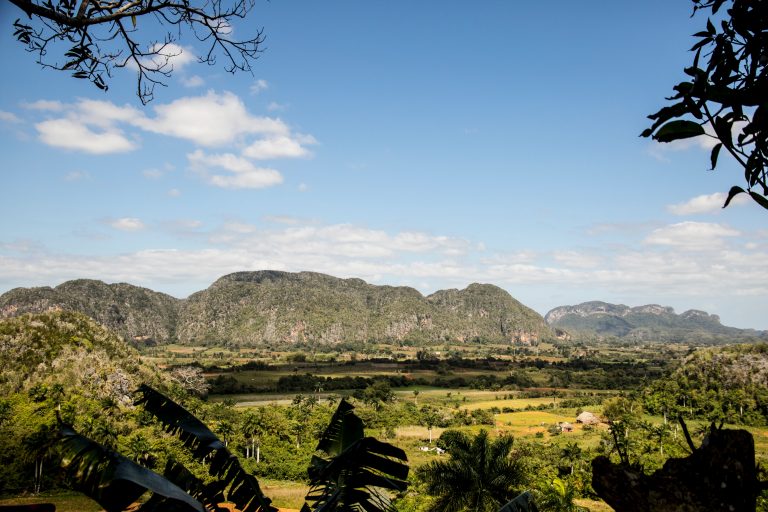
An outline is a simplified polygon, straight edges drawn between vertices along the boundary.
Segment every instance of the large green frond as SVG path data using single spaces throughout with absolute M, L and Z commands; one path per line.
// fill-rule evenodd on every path
M 52 452 L 75 489 L 79 490 L 96 501 L 109 512 L 124 510 L 148 491 L 154 494 L 144 510 L 150 510 L 155 506 L 162 510 L 192 512 L 203 512 L 203 506 L 183 490 L 165 478 L 135 463 L 129 459 L 75 432 L 70 426 L 62 425 L 60 440 L 53 445 Z
M 404 491 L 407 487 L 406 479 L 408 474 L 407 457 L 403 450 L 370 437 L 364 437 L 362 420 L 353 413 L 353 406 L 342 400 L 316 448 L 330 457 L 314 456 L 308 470 L 311 484 L 302 512 L 323 512 L 333 510 L 354 510 L 363 512 L 381 512 L 393 509 L 385 491 Z
M 227 498 L 234 503 L 241 512 L 276 512 L 276 508 L 271 505 L 271 500 L 265 496 L 261 490 L 257 479 L 243 469 L 237 457 L 227 450 L 223 442 L 204 424 L 187 410 L 161 393 L 146 385 L 142 385 L 137 392 L 142 396 L 135 403 L 141 405 L 164 425 L 167 431 L 179 437 L 192 452 L 197 459 L 208 464 L 210 474 L 220 480 L 219 486 L 201 489 L 205 500 L 212 503 L 216 498 L 215 493 L 228 486 Z

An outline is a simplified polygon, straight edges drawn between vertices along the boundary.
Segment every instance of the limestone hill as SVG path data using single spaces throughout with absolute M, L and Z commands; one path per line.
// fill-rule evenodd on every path
M 573 306 L 561 306 L 550 311 L 545 315 L 545 319 L 550 327 L 566 331 L 575 337 L 598 338 L 612 337 L 640 341 L 686 342 L 699 344 L 706 343 L 717 343 L 768 339 L 768 333 L 749 329 L 740 329 L 721 325 L 719 316 L 696 310 L 689 310 L 677 315 L 672 308 L 653 304 L 636 307 L 593 301 Z
M 54 288 L 17 288 L 0 296 L 0 317 L 12 317 L 23 313 L 56 310 L 80 311 L 135 343 L 238 344 L 242 346 L 257 346 L 263 344 L 325 343 L 382 341 L 430 343 L 478 341 L 491 342 L 530 342 L 553 336 L 542 317 L 513 298 L 505 291 L 493 285 L 473 284 L 462 290 L 442 290 L 426 297 L 413 288 L 371 285 L 359 279 L 343 279 L 311 272 L 290 273 L 274 271 L 237 272 L 220 278 L 209 287 L 183 300 L 128 284 L 107 284 L 100 281 L 80 280 L 67 282 Z

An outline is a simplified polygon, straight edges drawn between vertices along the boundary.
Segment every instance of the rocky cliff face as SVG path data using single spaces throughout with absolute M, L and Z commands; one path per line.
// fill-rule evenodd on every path
M 126 284 L 108 285 L 99 281 L 76 280 L 65 283 L 55 288 L 16 289 L 0 296 L 0 316 L 7 317 L 29 312 L 70 310 L 82 312 L 133 341 L 228 344 L 235 343 L 245 346 L 272 344 L 363 342 L 372 340 L 409 341 L 432 343 L 451 341 L 531 342 L 553 336 L 542 317 L 514 299 L 505 291 L 495 286 L 474 284 L 463 290 L 444 290 L 425 297 L 413 288 L 371 285 L 359 279 L 342 279 L 311 272 L 292 273 L 272 271 L 234 273 L 220 278 L 207 289 L 196 293 L 184 300 Z
M 52 311 L 76 311 L 84 314 L 130 341 L 141 344 L 166 343 L 176 338 L 175 330 L 178 320 L 178 314 L 183 301 L 162 293 L 124 283 L 114 284 L 107 284 L 101 281 L 80 279 L 66 282 L 54 288 L 47 287 L 14 289 L 0 296 L 0 318 L 7 318 L 27 313 L 42 313 Z
M 506 292 L 494 286 L 473 284 L 464 290 L 447 290 L 425 297 L 413 288 L 371 285 L 359 279 L 341 279 L 311 272 L 291 273 L 264 271 L 237 273 L 222 277 L 207 289 L 190 296 L 181 312 L 179 338 L 191 343 L 226 342 L 254 345 L 263 342 L 297 343 L 301 342 L 334 344 L 344 341 L 356 342 L 374 340 L 431 342 L 479 340 L 501 342 L 522 341 L 529 342 L 552 335 L 540 315 L 516 301 Z
M 635 307 L 592 301 L 573 306 L 563 306 L 553 309 L 544 316 L 549 327 L 567 331 L 572 334 L 590 337 L 613 337 L 634 339 L 640 341 L 656 341 L 712 343 L 768 338 L 768 333 L 749 329 L 739 329 L 722 325 L 718 316 L 697 310 L 689 310 L 679 315 L 675 313 L 673 308 L 654 304 Z

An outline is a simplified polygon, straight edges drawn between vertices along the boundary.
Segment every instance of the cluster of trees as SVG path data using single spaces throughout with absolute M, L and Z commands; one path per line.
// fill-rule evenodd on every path
M 7 350 L 25 349 L 19 363 L 25 368 L 51 367 L 24 381 L 14 372 L 5 373 L 0 404 L 0 485 L 8 491 L 37 490 L 62 484 L 45 455 L 45 447 L 59 420 L 73 424 L 74 430 L 108 448 L 115 449 L 140 466 L 158 470 L 178 460 L 198 478 L 207 478 L 204 463 L 190 455 L 179 438 L 170 435 L 140 408 L 133 406 L 129 387 L 138 374 L 155 378 L 171 397 L 184 403 L 188 410 L 205 422 L 231 453 L 239 456 L 242 469 L 252 475 L 289 480 L 308 480 L 307 465 L 340 399 L 333 396 L 321 400 L 313 393 L 296 395 L 291 405 L 239 409 L 231 402 L 207 402 L 199 397 L 200 368 L 173 368 L 163 376 L 143 367 L 133 351 L 124 348 L 99 327 L 79 315 L 62 314 L 22 318 L 0 325 Z M 687 418 L 725 420 L 738 423 L 765 424 L 765 412 L 768 401 L 768 345 L 745 345 L 696 351 L 666 379 L 658 380 L 631 393 L 605 400 L 603 413 L 612 425 L 596 449 L 590 450 L 518 441 L 512 454 L 522 464 L 525 485 L 543 500 L 544 493 L 552 492 L 551 497 L 593 496 L 589 460 L 599 454 L 608 454 L 616 460 L 655 470 L 670 456 L 685 455 L 685 435 L 672 419 L 681 413 Z M 392 379 L 373 379 L 358 388 L 351 398 L 358 406 L 356 414 L 379 439 L 392 439 L 398 426 L 423 425 L 432 437 L 433 427 L 459 428 L 494 424 L 493 409 L 466 412 L 449 399 L 445 407 L 422 403 L 417 392 L 402 401 L 395 398 L 393 388 L 404 383 L 404 375 Z M 602 401 L 606 396 L 593 392 L 567 398 L 554 396 L 551 390 L 531 390 L 525 394 L 551 396 L 562 407 L 585 407 Z M 407 511 L 411 499 L 427 500 L 427 484 L 416 477 L 412 498 L 403 498 L 397 506 Z M 642 413 L 656 414 L 671 421 L 649 423 Z M 602 368 L 581 360 L 587 371 Z M 449 450 L 450 442 L 444 439 L 439 446 Z M 534 361 L 529 370 L 540 371 Z M 80 362 L 91 365 L 87 372 Z
M 237 377 L 242 367 L 218 374 L 209 380 L 210 392 L 214 394 L 229 394 L 263 392 L 310 392 L 364 389 L 379 380 L 386 380 L 391 387 L 429 386 L 448 388 L 467 388 L 484 390 L 519 389 L 543 387 L 606 389 L 631 389 L 661 377 L 669 361 L 636 362 L 622 362 L 616 363 L 586 359 L 553 362 L 540 359 L 509 361 L 458 359 L 449 359 L 442 361 L 420 360 L 401 364 L 398 369 L 405 373 L 373 378 L 351 375 L 344 375 L 337 377 L 325 377 L 307 373 L 282 376 L 272 383 L 252 383 Z M 410 377 L 406 372 L 413 369 L 435 369 L 435 377 Z M 468 376 L 453 374 L 458 369 L 484 369 L 490 373 Z M 259 369 L 269 370 L 268 366 Z
M 276 512 L 269 498 L 263 494 L 258 481 L 229 449 L 227 438 L 210 430 L 207 425 L 176 402 L 151 387 L 143 385 L 137 391 L 137 404 L 172 437 L 182 441 L 186 452 L 193 460 L 207 469 L 207 477 L 199 475 L 182 461 L 170 458 L 162 472 L 155 472 L 141 464 L 142 458 L 132 460 L 78 432 L 58 418 L 56 433 L 49 436 L 46 448 L 40 451 L 50 458 L 73 487 L 94 499 L 107 510 L 116 512 L 127 509 L 142 500 L 141 511 L 171 510 L 182 512 L 224 511 L 220 504 L 227 500 L 244 512 Z M 353 413 L 354 407 L 342 400 L 321 435 L 307 469 L 311 487 L 303 507 L 305 511 L 362 509 L 372 512 L 391 511 L 389 491 L 404 491 L 408 485 L 406 480 L 409 470 L 405 453 L 399 448 L 364 436 L 362 420 Z M 300 412 L 306 404 L 303 399 L 294 402 Z
M 614 362 L 591 359 L 580 359 L 565 361 L 548 361 L 540 359 L 513 361 L 497 361 L 462 359 L 450 359 L 432 362 L 403 362 L 398 364 L 399 374 L 385 377 L 393 387 L 428 386 L 451 388 L 498 389 L 521 389 L 539 387 L 561 387 L 602 389 L 635 388 L 648 381 L 661 377 L 669 364 L 668 360 L 632 362 Z M 252 369 L 241 366 L 232 368 L 209 367 L 205 370 L 219 372 L 210 381 L 212 394 L 292 391 L 299 392 L 309 392 L 319 390 L 359 389 L 369 385 L 376 379 L 350 375 L 343 375 L 339 377 L 320 377 L 309 372 L 280 377 L 272 383 L 250 383 L 239 375 Z M 434 370 L 435 377 L 422 376 L 412 377 L 408 373 L 414 370 Z M 465 376 L 461 374 L 463 369 L 484 370 L 488 373 Z M 258 363 L 260 370 L 266 371 L 283 369 L 283 366 L 272 366 Z M 350 368 L 349 373 L 353 375 L 354 369 Z
M 709 421 L 748 425 L 768 425 L 768 345 L 762 344 L 728 346 L 718 350 L 704 349 L 693 352 L 669 378 L 656 381 L 644 390 L 643 402 L 648 412 L 669 417 L 701 418 Z
M 306 465 L 339 400 L 336 396 L 321 400 L 313 393 L 297 395 L 290 406 L 236 409 L 231 402 L 210 403 L 199 398 L 200 368 L 172 368 L 164 376 L 140 363 L 136 353 L 82 316 L 65 313 L 22 318 L 0 324 L 3 340 L 0 349 L 19 354 L 18 364 L 33 377 L 23 380 L 18 372 L 4 368 L 0 411 L 0 485 L 7 490 L 39 490 L 62 483 L 43 453 L 57 422 L 56 413 L 80 433 L 110 449 L 115 449 L 141 466 L 158 470 L 177 460 L 199 478 L 206 478 L 205 465 L 188 454 L 181 440 L 167 434 L 161 426 L 132 404 L 131 391 L 137 375 L 156 380 L 175 399 L 183 401 L 188 409 L 207 424 L 230 452 L 239 456 L 242 469 L 255 476 L 308 481 Z M 537 443 L 517 442 L 514 456 L 524 465 L 527 485 L 542 496 L 545 491 L 557 496 L 591 496 L 589 459 L 600 453 L 653 470 L 669 457 L 684 454 L 685 436 L 672 419 L 679 414 L 692 418 L 765 425 L 768 382 L 768 345 L 743 345 L 696 351 L 667 378 L 656 381 L 635 392 L 605 401 L 603 410 L 613 426 L 595 450 L 568 450 Z M 467 412 L 455 406 L 461 402 L 449 400 L 444 408 L 422 403 L 417 393 L 405 400 L 395 400 L 392 389 L 409 381 L 399 374 L 395 379 L 373 379 L 360 386 L 353 395 L 359 418 L 381 439 L 393 438 L 397 428 L 404 425 L 424 425 L 432 436 L 433 427 L 456 428 L 494 424 L 493 409 Z M 587 407 L 605 398 L 597 392 L 567 398 L 553 396 L 551 390 L 530 390 L 525 394 L 551 396 L 562 407 Z M 564 370 L 533 361 L 528 369 L 517 369 L 517 373 Z M 671 421 L 651 423 L 643 419 L 646 411 Z M 578 361 L 587 371 L 603 370 L 601 366 L 588 361 Z M 425 487 L 415 479 L 414 494 Z M 404 498 L 401 506 L 408 509 L 408 499 Z M 426 500 L 426 489 L 419 499 Z
M 47 449 L 61 422 L 76 424 L 66 438 L 80 450 L 88 438 L 109 450 L 114 450 L 141 467 L 162 472 L 163 468 L 184 466 L 190 473 L 188 477 L 207 485 L 212 482 L 206 460 L 188 449 L 190 440 L 174 433 L 192 420 L 177 421 L 171 429 L 162 412 L 155 411 L 150 414 L 141 408 L 116 406 L 109 410 L 103 402 L 93 401 L 85 416 L 82 409 L 76 414 L 61 401 L 64 390 L 57 387 L 37 386 L 25 394 L 17 393 L 0 401 L 0 437 L 3 441 L 2 453 L 6 456 L 0 476 L 0 484 L 5 491 L 40 490 L 66 484 L 63 474 L 54 467 Z M 248 474 L 288 480 L 312 481 L 312 472 L 307 473 L 307 461 L 313 460 L 317 447 L 338 409 L 335 401 L 320 401 L 311 396 L 297 395 L 289 407 L 259 407 L 241 411 L 229 403 L 207 403 L 176 388 L 174 397 L 206 424 L 224 449 L 239 456 L 239 467 Z M 411 401 L 395 402 L 387 387 L 382 383 L 365 390 L 359 410 L 361 420 L 369 428 L 380 429 L 385 438 L 394 417 L 412 423 L 420 422 L 426 426 L 448 425 L 493 424 L 493 417 L 485 411 L 461 414 L 449 419 L 445 412 L 433 407 L 417 408 Z M 559 457 L 558 453 L 546 450 L 549 460 L 532 460 L 544 453 L 539 449 L 524 449 L 511 454 L 511 438 L 501 441 L 491 441 L 485 433 L 474 439 L 452 430 L 440 439 L 441 445 L 456 457 L 461 453 L 457 447 L 462 443 L 488 445 L 496 458 L 500 455 L 494 445 L 507 443 L 502 451 L 510 467 L 518 468 L 510 478 L 515 484 L 496 496 L 497 501 L 512 499 L 523 485 L 549 488 L 550 480 L 541 480 L 539 472 L 525 473 L 524 469 L 543 466 Z M 427 495 L 435 494 L 429 483 L 429 471 L 423 471 L 412 480 L 424 494 L 414 491 L 410 498 L 402 498 L 397 506 L 406 511 L 414 499 L 430 501 Z M 87 446 L 104 456 L 100 447 Z M 153 404 L 153 408 L 164 409 L 166 405 Z M 558 473 L 546 472 L 546 476 L 556 477 Z M 61 409 L 60 419 L 56 418 L 56 409 Z M 70 468 L 73 475 L 80 470 Z

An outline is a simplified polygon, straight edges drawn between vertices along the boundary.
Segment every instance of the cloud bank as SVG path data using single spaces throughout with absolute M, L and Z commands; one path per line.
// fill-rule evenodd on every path
M 307 158 L 313 156 L 308 147 L 318 143 L 312 135 L 294 133 L 285 121 L 275 117 L 253 115 L 239 97 L 229 92 L 208 91 L 205 95 L 183 97 L 167 103 L 154 105 L 150 115 L 129 105 L 121 106 L 108 101 L 82 99 L 70 104 L 53 101 L 42 100 L 23 105 L 30 111 L 43 113 L 48 117 L 34 124 L 39 140 L 50 147 L 97 155 L 131 152 L 141 148 L 141 135 L 161 136 L 186 141 L 196 148 L 187 155 L 192 168 L 210 185 L 230 189 L 271 187 L 283 183 L 283 177 L 277 169 L 255 165 L 252 161 L 272 161 L 295 158 Z M 174 63 L 188 62 L 179 60 L 186 52 L 174 57 Z

